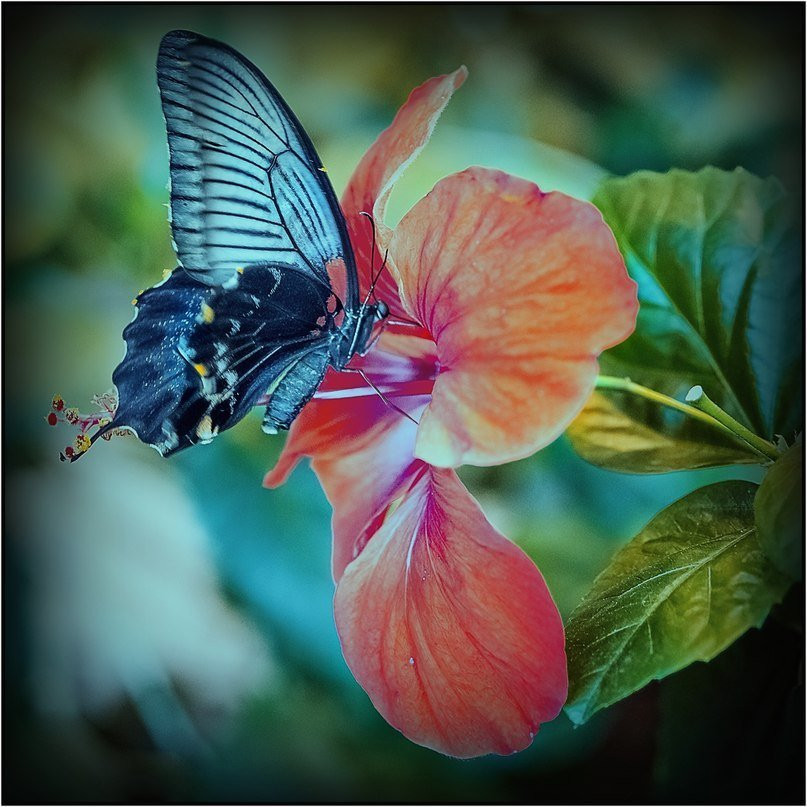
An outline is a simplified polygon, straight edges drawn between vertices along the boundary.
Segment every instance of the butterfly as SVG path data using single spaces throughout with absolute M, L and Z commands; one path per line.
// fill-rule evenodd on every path
M 93 440 L 114 430 L 128 429 L 165 456 L 196 443 L 205 443 L 243 418 L 252 406 L 266 402 L 263 429 L 269 434 L 288 427 L 317 390 L 329 366 L 342 371 L 354 355 L 367 349 L 374 326 L 388 316 L 388 306 L 361 298 L 355 260 L 337 197 L 308 136 L 279 93 L 250 61 L 227 45 L 187 31 L 172 31 L 162 38 L 157 63 L 157 78 L 167 130 L 170 164 L 170 223 L 179 265 L 163 281 L 137 296 L 135 318 L 122 333 L 128 350 L 112 376 L 120 400 L 113 418 L 94 435 Z M 345 300 L 341 300 L 334 290 L 334 277 L 341 278 Z

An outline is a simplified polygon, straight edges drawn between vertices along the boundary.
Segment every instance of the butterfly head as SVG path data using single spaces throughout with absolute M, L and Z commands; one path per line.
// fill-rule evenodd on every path
M 355 354 L 365 355 L 376 341 L 371 338 L 374 327 L 389 316 L 389 309 L 386 303 L 380 301 L 374 304 L 364 304 L 355 312 L 347 311 L 345 319 L 338 331 L 339 336 L 332 344 L 332 362 L 337 369 L 342 369 Z
M 367 307 L 357 324 L 357 336 L 353 352 L 365 355 L 375 343 L 379 337 L 384 327 L 383 324 L 374 337 L 372 337 L 372 333 L 374 328 L 378 323 L 382 323 L 389 315 L 389 307 L 384 301 L 379 301 L 374 304 L 365 306 Z

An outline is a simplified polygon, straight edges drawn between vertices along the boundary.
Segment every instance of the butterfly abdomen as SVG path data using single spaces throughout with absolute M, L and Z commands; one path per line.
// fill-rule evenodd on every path
M 271 397 L 267 406 L 263 422 L 263 431 L 269 434 L 274 434 L 281 430 L 287 430 L 304 406 L 313 396 L 325 375 L 330 360 L 326 351 L 314 350 L 303 355 L 290 366 L 269 392 Z

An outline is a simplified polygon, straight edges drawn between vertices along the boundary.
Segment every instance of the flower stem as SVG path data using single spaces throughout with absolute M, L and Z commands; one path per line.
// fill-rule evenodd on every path
M 628 378 L 624 378 L 608 376 L 598 376 L 596 384 L 597 389 L 612 389 L 631 393 L 668 407 L 676 409 L 694 418 L 727 432 L 732 432 L 712 416 L 695 408 L 650 388 L 643 386 L 632 381 Z
M 704 395 L 701 387 L 694 387 L 687 396 L 688 403 L 683 403 L 671 397 L 652 389 L 636 383 L 627 378 L 608 376 L 598 376 L 596 384 L 597 389 L 608 389 L 626 392 L 682 412 L 692 418 L 707 424 L 742 442 L 767 460 L 775 460 L 780 455 L 774 446 L 756 435 L 726 413 Z M 699 404 L 705 398 L 708 402 L 706 407 L 689 405 L 697 400 L 690 397 L 695 389 L 700 390 Z
M 712 417 L 738 436 L 759 453 L 774 461 L 779 458 L 780 452 L 773 444 L 757 435 L 723 410 L 707 396 L 699 384 L 690 389 L 686 397 L 686 401 Z

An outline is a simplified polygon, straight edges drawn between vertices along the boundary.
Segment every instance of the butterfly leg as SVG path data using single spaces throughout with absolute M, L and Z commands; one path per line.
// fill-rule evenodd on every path
M 401 414 L 409 420 L 419 426 L 419 421 L 416 420 L 404 410 L 388 399 L 385 395 L 367 375 L 363 369 L 359 368 L 344 367 L 341 372 L 348 372 L 360 375 L 365 382 L 369 385 L 382 400 L 388 406 Z
M 399 319 L 395 319 L 387 317 L 381 323 L 379 329 L 363 350 L 359 351 L 359 355 L 364 356 L 368 354 L 378 341 L 386 328 L 390 325 L 411 327 L 415 328 L 422 329 L 421 325 L 415 321 Z

